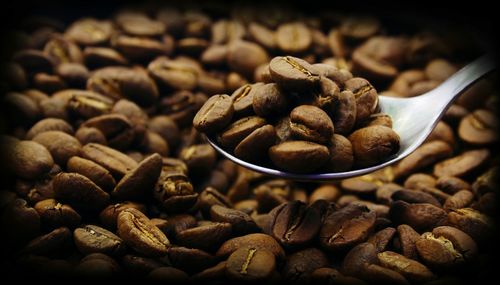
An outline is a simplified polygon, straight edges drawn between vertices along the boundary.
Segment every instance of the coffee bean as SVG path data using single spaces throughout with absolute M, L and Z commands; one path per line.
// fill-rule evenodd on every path
M 93 182 L 85 176 L 75 173 L 60 173 L 54 178 L 53 183 L 54 190 L 57 199 L 65 202 L 78 209 L 93 211 L 102 209 L 109 203 L 109 194 L 105 192 Z
M 234 111 L 233 104 L 233 100 L 227 95 L 216 95 L 211 97 L 203 106 L 199 111 L 193 120 L 193 125 L 197 130 L 205 132 L 212 133 L 222 129 L 223 128 L 228 125 L 232 117 Z
M 276 57 L 272 59 L 269 65 L 269 69 L 272 79 L 283 89 L 297 92 L 310 90 L 315 87 L 319 82 L 319 73 L 314 66 L 301 59 L 289 56 L 283 57 Z
M 458 130 L 459 137 L 464 141 L 470 144 L 477 145 L 487 145 L 498 141 L 498 137 L 496 131 L 498 125 L 497 120 L 494 114 L 486 110 L 479 109 L 468 115 L 461 120 Z
M 435 278 L 434 274 L 424 265 L 418 262 L 397 253 L 389 251 L 385 251 L 378 254 L 378 258 L 382 266 L 392 269 L 401 274 L 413 282 L 425 282 L 431 280 Z
M 376 216 L 375 212 L 370 211 L 365 206 L 355 205 L 349 205 L 337 211 L 334 211 L 324 218 L 324 221 L 319 233 L 320 243 L 325 249 L 333 251 L 345 250 L 367 239 L 374 226 Z
M 125 65 L 129 62 L 124 56 L 117 51 L 113 49 L 104 47 L 89 47 L 84 48 L 83 52 L 83 56 L 85 64 L 91 68 L 97 68 L 105 66 L 118 66 Z
M 240 40 L 236 40 L 228 44 L 227 64 L 231 69 L 244 75 L 250 76 L 253 75 L 255 69 L 260 65 L 269 62 L 269 57 L 267 52 L 261 46 L 254 43 Z
M 160 174 L 162 161 L 160 155 L 154 154 L 140 162 L 137 167 L 123 177 L 113 190 L 112 195 L 123 200 L 144 196 L 144 191 L 154 188 L 153 187 Z
M 74 137 L 63 132 L 59 131 L 47 131 L 39 134 L 33 137 L 33 141 L 45 146 L 50 152 L 52 157 L 57 164 L 65 166 L 70 157 L 75 156 L 80 154 L 81 150 L 81 145 L 79 141 Z
M 260 161 L 264 160 L 267 156 L 268 151 L 271 146 L 275 144 L 277 139 L 276 135 L 276 131 L 272 125 L 266 125 L 254 130 L 235 147 L 234 152 L 236 156 L 243 159 L 247 161 Z
M 197 248 L 209 251 L 215 249 L 227 239 L 231 234 L 232 228 L 231 224 L 227 223 L 214 223 L 203 226 L 200 226 L 192 228 L 179 232 L 176 236 L 177 241 L 181 244 L 191 248 Z
M 136 251 L 147 256 L 155 257 L 156 256 L 162 256 L 166 254 L 170 243 L 166 236 L 155 226 L 151 222 L 144 214 L 137 210 L 132 208 L 127 208 L 120 213 L 117 218 L 118 234 L 124 241 L 128 245 Z
M 328 148 L 322 145 L 306 141 L 291 141 L 289 142 L 284 142 L 274 146 L 269 149 L 269 154 L 270 158 L 276 166 L 287 171 L 302 173 L 311 172 L 319 168 L 327 162 L 329 158 L 329 153 Z
M 461 230 L 469 235 L 476 241 L 480 242 L 485 240 L 492 235 L 493 227 L 493 222 L 490 217 L 475 210 L 470 208 L 463 208 L 454 210 L 448 213 L 448 224 L 457 228 Z
M 109 231 L 100 227 L 93 225 L 87 225 L 80 228 L 74 229 L 74 240 L 75 244 L 79 251 L 84 254 L 95 253 L 95 252 L 113 255 L 118 255 L 122 254 L 125 250 L 125 246 L 121 238 Z
M 394 169 L 395 175 L 397 177 L 403 177 L 418 171 L 443 159 L 451 156 L 453 151 L 450 145 L 440 140 L 436 140 L 422 145 L 416 149 L 413 153 L 406 157 L 398 163 Z
M 107 145 L 107 141 L 103 133 L 99 130 L 95 128 L 91 128 L 81 127 L 83 128 L 79 128 L 75 134 L 75 138 L 83 145 L 94 143 L 102 145 Z
M 376 263 L 378 260 L 376 247 L 372 243 L 364 242 L 352 248 L 347 254 L 344 259 L 342 263 L 342 272 L 347 275 L 354 276 L 359 276 L 363 278 L 364 271 L 364 267 L 368 264 Z
M 278 87 L 276 83 L 270 83 L 257 87 L 254 93 L 252 103 L 253 110 L 258 116 L 265 117 L 269 117 L 274 116 L 285 113 L 287 111 L 289 103 L 285 95 Z
M 466 176 L 481 168 L 485 164 L 489 158 L 490 154 L 489 150 L 485 149 L 478 149 L 465 152 L 457 156 L 448 159 L 438 163 L 434 167 L 434 174 L 438 177 L 446 176 L 450 176 L 461 177 Z
M 134 138 L 134 131 L 131 123 L 125 116 L 117 114 L 109 114 L 107 115 L 103 115 L 92 118 L 83 123 L 81 127 L 95 128 L 101 131 L 105 137 L 110 147 L 122 150 L 128 148 L 132 142 Z
M 86 144 L 82 149 L 82 156 L 85 158 L 95 162 L 110 171 L 115 178 L 120 178 L 122 177 L 131 170 L 137 167 L 137 162 L 133 160 L 133 159 L 122 153 L 106 146 L 94 143 Z
M 45 146 L 33 141 L 17 141 L 13 142 L 10 142 L 5 145 L 5 149 L 6 161 L 11 167 L 12 172 L 18 176 L 27 179 L 35 179 L 48 172 L 54 166 L 54 161 L 50 153 Z
M 322 110 L 317 107 L 308 105 L 303 105 L 293 109 L 290 114 L 290 126 L 292 134 L 300 139 L 306 140 L 323 144 L 327 143 L 331 140 L 334 130 L 334 126 L 332 121 L 328 115 Z
M 303 52 L 309 48 L 312 43 L 312 35 L 310 31 L 303 23 L 297 22 L 280 25 L 276 31 L 276 41 L 277 45 L 283 52 L 293 54 L 297 54 Z
M 340 27 L 340 32 L 343 36 L 356 39 L 363 39 L 371 36 L 375 34 L 379 30 L 380 26 L 380 22 L 376 18 L 370 17 L 347 17 L 342 23 Z
M 215 222 L 230 223 L 232 227 L 232 232 L 239 234 L 245 234 L 257 231 L 257 226 L 250 216 L 244 212 L 232 209 L 227 208 L 219 205 L 213 205 L 210 210 L 210 214 L 213 221 Z
M 195 177 L 198 176 L 202 176 L 210 171 L 214 166 L 216 161 L 217 155 L 214 149 L 208 144 L 200 144 L 198 145 L 193 145 L 189 147 L 185 148 L 180 152 L 179 157 L 187 165 L 189 173 Z
M 146 212 L 146 208 L 143 204 L 127 201 L 124 202 L 110 205 L 103 209 L 99 215 L 99 220 L 107 229 L 115 231 L 117 224 L 117 218 L 120 213 L 124 210 L 128 208 L 134 208 L 144 213 Z
M 377 92 L 371 84 L 366 80 L 362 78 L 356 77 L 349 80 L 345 82 L 345 89 L 351 91 L 355 97 L 356 103 L 356 122 L 360 122 L 367 119 L 371 114 L 375 112 L 378 104 L 378 99 Z
M 293 253 L 288 256 L 283 271 L 284 279 L 290 282 L 297 283 L 299 284 L 305 282 L 310 279 L 311 274 L 315 270 L 323 267 L 327 267 L 329 264 L 326 254 L 320 250 L 316 248 L 307 248 Z
M 109 39 L 113 30 L 112 22 L 108 21 L 100 21 L 95 19 L 89 18 L 85 18 L 75 22 L 66 30 L 65 36 L 79 44 L 84 45 L 94 45 L 101 44 L 109 40 Z
M 147 279 L 156 283 L 157 282 L 165 282 L 171 284 L 184 284 L 188 281 L 188 277 L 189 277 L 186 273 L 181 270 L 171 267 L 160 267 L 155 269 L 154 269 L 147 275 Z
M 373 244 L 376 248 L 377 252 L 381 252 L 386 251 L 388 247 L 394 236 L 396 232 L 396 229 L 391 227 L 387 227 L 387 228 L 381 230 L 371 236 L 368 240 L 368 242 Z
M 432 195 L 425 192 L 420 191 L 408 190 L 403 189 L 395 192 L 391 195 L 392 200 L 394 201 L 401 200 L 410 203 L 426 203 L 434 205 L 440 207 L 441 203 L 435 198 Z
M 26 135 L 26 139 L 30 140 L 39 134 L 43 132 L 52 131 L 60 131 L 72 135 L 74 131 L 73 127 L 67 122 L 63 120 L 55 118 L 47 118 L 42 120 L 41 120 L 34 125 L 30 128 Z
M 229 279 L 237 281 L 244 281 L 249 282 L 262 281 L 270 278 L 276 266 L 275 257 L 271 252 L 265 250 L 249 247 L 245 247 L 237 250 L 230 255 L 227 261 L 226 268 L 226 275 Z
M 459 178 L 455 177 L 441 176 L 436 182 L 436 187 L 449 194 L 453 194 L 456 193 L 461 190 L 471 190 L 471 185 L 467 182 Z
M 418 231 L 429 229 L 444 223 L 447 213 L 442 209 L 434 205 L 426 203 L 420 203 L 410 204 L 403 201 L 395 201 L 392 205 L 390 211 L 390 215 L 393 220 L 398 224 L 407 224 L 413 228 Z
M 230 239 L 229 239 L 222 244 L 216 252 L 216 256 L 226 258 L 234 252 L 240 248 L 248 246 L 259 250 L 263 250 L 271 252 L 274 256 L 280 260 L 283 260 L 285 256 L 285 253 L 283 249 L 277 241 L 269 235 L 260 233 L 254 233 Z
M 224 146 L 230 148 L 234 148 L 243 140 L 253 132 L 257 129 L 266 125 L 266 120 L 260 117 L 254 116 L 250 116 L 238 120 L 234 122 L 230 125 L 220 134 L 219 138 L 219 142 Z
M 72 250 L 73 245 L 72 242 L 72 236 L 71 232 L 68 228 L 64 227 L 59 227 L 46 234 L 40 236 L 32 240 L 21 250 L 22 254 L 28 254 L 54 257 L 67 255 L 67 252 Z
M 71 228 L 77 227 L 80 223 L 81 217 L 71 206 L 62 204 L 58 202 L 54 199 L 47 199 L 39 202 L 34 205 L 34 209 L 37 211 L 40 216 L 41 221 L 44 226 L 51 228 L 57 228 L 63 226 Z
M 385 160 L 399 150 L 399 135 L 391 129 L 383 126 L 371 126 L 356 130 L 348 138 L 352 144 L 355 164 L 360 166 L 365 167 L 377 164 Z
M 67 165 L 67 170 L 71 172 L 75 172 L 87 177 L 93 182 L 104 190 L 107 191 L 111 191 L 116 184 L 115 180 L 109 171 L 103 167 L 93 161 L 75 156 L 73 156 L 68 160 Z
M 168 248 L 168 257 L 172 265 L 191 274 L 195 273 L 214 265 L 218 260 L 212 255 L 202 250 L 194 248 L 189 248 L 176 246 Z
M 297 201 L 293 201 L 278 207 L 276 212 L 272 215 L 271 220 L 272 236 L 278 240 L 284 247 L 291 248 L 303 246 L 312 241 L 317 234 L 321 226 L 321 219 L 320 212 L 316 209 L 312 207 L 307 207 L 304 203 Z

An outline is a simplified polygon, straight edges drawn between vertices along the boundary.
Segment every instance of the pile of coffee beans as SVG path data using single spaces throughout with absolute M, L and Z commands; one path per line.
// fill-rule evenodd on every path
M 497 199 L 498 152 L 493 147 L 498 143 L 495 75 L 479 81 L 453 104 L 424 144 L 401 162 L 370 174 L 337 181 L 309 183 L 272 178 L 245 169 L 218 155 L 196 128 L 218 136 L 219 141 L 247 161 L 263 160 L 271 148 L 270 160 L 285 170 L 307 172 L 321 165 L 333 172 L 373 164 L 397 148 L 397 135 L 389 128 L 391 119 L 376 110 L 377 93 L 404 98 L 429 91 L 482 52 L 465 32 L 398 25 L 383 18 L 329 11 L 308 15 L 279 6 L 192 9 L 147 6 L 120 10 L 102 20 L 86 15 L 67 23 L 44 17 L 29 18 L 10 34 L 16 37 L 6 42 L 15 52 L 3 69 L 1 106 L 1 134 L 0 265 L 3 279 L 116 281 L 147 280 L 170 284 L 234 284 L 262 282 L 266 284 L 365 284 L 369 283 L 426 284 L 487 282 L 496 265 L 495 219 Z M 369 144 L 379 156 L 358 155 L 357 147 Z M 392 146 L 387 152 L 378 151 L 378 143 Z
M 212 96 L 202 107 L 194 117 L 193 126 L 199 131 L 209 134 L 218 133 L 217 140 L 223 147 L 231 149 L 237 157 L 251 162 L 262 163 L 269 159 L 280 169 L 293 172 L 311 172 L 324 167 L 326 171 L 349 171 L 353 165 L 360 167 L 368 167 L 382 162 L 399 150 L 399 136 L 393 131 L 391 118 L 386 114 L 376 112 L 378 105 L 378 96 L 376 90 L 366 79 L 355 77 L 348 71 L 326 64 L 310 64 L 305 60 L 290 56 L 280 56 L 271 60 L 268 67 L 262 69 L 264 83 L 247 84 L 238 89 L 230 96 L 224 94 Z M 274 122 L 274 126 L 269 123 Z

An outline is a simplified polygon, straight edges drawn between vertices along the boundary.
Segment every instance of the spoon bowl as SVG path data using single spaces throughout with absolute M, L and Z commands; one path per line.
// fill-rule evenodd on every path
M 251 170 L 276 177 L 300 181 L 326 181 L 353 177 L 370 173 L 395 163 L 406 157 L 418 148 L 430 134 L 448 108 L 459 95 L 475 82 L 496 68 L 494 58 L 490 55 L 484 55 L 461 69 L 436 88 L 420 96 L 406 98 L 379 96 L 380 111 L 389 115 L 392 119 L 394 131 L 400 136 L 400 147 L 399 151 L 380 164 L 360 169 L 356 169 L 344 172 L 302 174 L 283 171 L 265 166 L 258 165 L 239 159 L 219 146 L 215 138 L 207 136 L 208 142 L 220 153 L 232 161 Z

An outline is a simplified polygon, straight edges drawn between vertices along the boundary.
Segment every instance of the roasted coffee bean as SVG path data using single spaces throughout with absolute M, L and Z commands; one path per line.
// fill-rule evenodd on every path
M 474 145 L 486 145 L 494 143 L 498 141 L 498 138 L 496 130 L 498 129 L 498 125 L 496 117 L 493 113 L 483 109 L 479 109 L 468 115 L 461 120 L 458 130 L 458 134 L 461 139 L 467 143 Z
M 293 109 L 290 114 L 290 126 L 292 134 L 298 138 L 304 140 L 325 144 L 331 141 L 334 131 L 334 126 L 332 121 L 328 115 L 322 110 L 317 107 L 308 105 L 303 105 Z
M 110 111 L 112 107 L 113 101 L 112 99 L 91 91 L 69 90 L 61 91 L 57 94 L 67 94 L 70 96 L 69 100 L 67 104 L 69 110 L 78 116 L 85 118 L 90 118 L 106 114 Z
M 173 267 L 160 267 L 155 269 L 154 269 L 148 274 L 146 278 L 154 283 L 163 283 L 165 282 L 171 284 L 184 284 L 189 281 L 188 276 L 184 271 L 177 269 Z
M 27 179 L 35 179 L 48 172 L 54 166 L 54 161 L 50 153 L 44 145 L 33 141 L 12 141 L 2 145 L 3 149 L 5 146 L 5 155 L 7 164 L 11 166 L 11 171 L 19 177 Z
M 378 185 L 377 181 L 373 181 L 370 176 L 362 176 L 360 177 L 350 178 L 342 180 L 341 184 L 340 185 L 342 189 L 349 193 L 360 195 L 366 195 L 372 193 L 374 193 L 377 189 Z
M 391 227 L 387 227 L 372 235 L 368 240 L 368 242 L 373 244 L 376 248 L 378 252 L 382 252 L 386 250 L 390 244 L 390 243 L 396 232 L 396 229 Z
M 213 205 L 210 210 L 210 214 L 213 221 L 215 222 L 230 223 L 232 227 L 232 232 L 239 234 L 245 234 L 257 231 L 257 226 L 249 215 L 241 211 L 227 208 L 223 206 L 217 205 Z
M 334 211 L 324 218 L 323 224 L 319 233 L 320 243 L 325 249 L 333 251 L 340 251 L 348 249 L 357 244 L 366 240 L 374 227 L 376 214 L 364 206 L 358 205 L 349 205 L 337 211 Z
M 278 240 L 284 247 L 291 248 L 303 246 L 312 241 L 317 234 L 321 226 L 321 216 L 319 211 L 313 207 L 308 207 L 303 202 L 296 201 L 281 205 L 271 216 L 271 222 L 272 236 Z
M 67 255 L 68 251 L 72 250 L 72 236 L 71 232 L 68 228 L 64 227 L 60 227 L 53 230 L 46 234 L 40 236 L 32 240 L 21 250 L 22 254 L 30 254 L 34 255 L 54 257 Z
M 268 152 L 269 148 L 275 144 L 277 139 L 275 128 L 271 125 L 266 125 L 254 130 L 235 147 L 234 152 L 236 156 L 243 159 L 247 161 L 261 161 L 267 157 Z
M 40 217 L 36 210 L 28 205 L 26 201 L 18 198 L 10 202 L 3 210 L 1 218 L 2 225 L 7 226 L 10 230 L 5 233 L 5 239 L 10 243 L 17 246 L 21 245 L 38 235 L 40 231 L 41 221 Z
M 471 208 L 463 208 L 454 210 L 448 213 L 448 224 L 457 228 L 461 230 L 469 235 L 476 241 L 481 242 L 488 239 L 493 233 L 493 222 L 490 217 Z
M 480 169 L 486 163 L 490 156 L 490 151 L 487 149 L 480 149 L 476 150 L 467 151 L 457 156 L 448 159 L 438 163 L 434 165 L 434 175 L 438 177 L 447 176 L 463 177 L 471 174 Z
M 128 245 L 136 251 L 147 256 L 155 257 L 156 256 L 162 256 L 166 254 L 170 243 L 166 236 L 155 226 L 151 222 L 143 213 L 133 208 L 128 208 L 119 213 L 118 218 L 117 217 L 118 234 L 124 241 Z
M 128 208 L 134 208 L 144 213 L 146 212 L 146 208 L 144 205 L 134 202 L 126 201 L 124 202 L 110 205 L 103 209 L 99 215 L 99 220 L 107 229 L 115 231 L 117 224 L 117 218 L 120 213 L 124 210 Z
M 363 278 L 364 272 L 364 267 L 368 264 L 376 263 L 378 260 L 377 255 L 377 251 L 375 247 L 372 243 L 364 242 L 352 248 L 347 254 L 344 259 L 342 263 L 342 272 L 347 275 L 352 276 L 359 276 Z
M 198 72 L 197 68 L 190 64 L 179 60 L 171 60 L 164 57 L 160 57 L 152 61 L 148 66 L 148 70 L 151 75 L 160 86 L 165 86 L 168 88 L 176 90 L 192 90 L 198 85 Z
M 109 39 L 113 30 L 112 22 L 108 21 L 100 21 L 96 19 L 90 18 L 85 18 L 80 20 L 73 23 L 66 31 L 65 36 L 79 44 L 84 45 L 96 45 L 101 44 L 109 40 Z
M 186 163 L 189 173 L 195 177 L 202 176 L 210 171 L 214 167 L 216 160 L 216 153 L 214 149 L 208 144 L 201 144 L 197 145 L 193 145 L 189 147 L 182 149 L 179 155 L 179 158 Z
M 449 210 L 455 209 L 464 208 L 468 206 L 472 203 L 474 199 L 474 195 L 471 191 L 467 190 L 460 190 L 448 198 L 446 200 L 443 205 L 443 208 Z
M 177 241 L 181 244 L 191 248 L 198 248 L 204 250 L 210 251 L 215 249 L 225 241 L 231 234 L 232 228 L 231 224 L 227 223 L 212 223 L 207 225 L 195 227 L 179 232 L 176 236 Z
M 226 241 L 220 246 L 216 253 L 216 256 L 226 258 L 234 252 L 240 248 L 248 246 L 260 250 L 265 250 L 271 252 L 274 256 L 280 260 L 283 260 L 285 256 L 285 253 L 283 249 L 280 245 L 274 238 L 269 235 L 260 233 L 255 233 L 233 238 Z
M 283 278 L 288 281 L 297 284 L 301 284 L 308 281 L 313 271 L 320 268 L 329 266 L 329 264 L 327 256 L 324 252 L 316 248 L 308 248 L 293 253 L 288 256 L 284 267 L 282 271 Z
M 227 63 L 232 70 L 247 76 L 250 77 L 254 72 L 257 67 L 262 64 L 269 62 L 269 57 L 267 52 L 260 45 L 250 42 L 240 40 L 236 40 L 228 44 Z
M 472 190 L 471 185 L 467 182 L 461 179 L 456 177 L 447 176 L 443 176 L 439 178 L 438 178 L 436 182 L 436 187 L 445 192 L 449 194 L 453 194 L 461 190 Z
M 378 104 L 378 99 L 377 92 L 371 84 L 366 80 L 362 78 L 356 77 L 358 78 L 352 78 L 345 82 L 345 89 L 351 91 L 355 97 L 356 103 L 356 122 L 358 123 L 368 119 L 371 114 L 375 112 Z
M 311 46 L 312 42 L 312 35 L 310 31 L 307 26 L 302 23 L 297 22 L 280 25 L 276 31 L 275 37 L 278 48 L 282 50 L 283 52 L 293 54 L 297 54 L 305 51 Z
M 394 201 L 401 200 L 410 203 L 426 203 L 434 205 L 440 207 L 441 203 L 433 196 L 432 195 L 422 191 L 409 190 L 403 189 L 395 192 L 391 195 L 391 199 Z
M 313 172 L 325 164 L 330 157 L 328 148 L 322 145 L 306 141 L 290 141 L 288 142 L 284 142 L 274 146 L 269 149 L 269 156 L 270 158 L 276 166 L 287 171 L 301 173 Z
M 182 212 L 191 208 L 195 205 L 198 197 L 198 194 L 194 192 L 193 187 L 187 176 L 182 173 L 171 173 L 161 174 L 159 179 L 160 183 L 155 186 L 154 198 L 161 202 L 166 211 L 170 213 L 177 213 Z
M 355 164 L 362 167 L 365 167 L 377 164 L 385 160 L 399 150 L 399 137 L 397 133 L 391 129 L 383 126 L 371 126 L 356 130 L 348 138 L 352 144 Z
M 312 272 L 310 276 L 310 279 L 313 284 L 321 284 L 325 285 L 333 282 L 333 284 L 343 284 L 360 285 L 367 284 L 359 278 L 344 275 L 334 268 L 325 267 L 323 268 L 319 268 Z
M 435 278 L 434 274 L 424 265 L 416 261 L 394 252 L 390 251 L 386 251 L 384 252 L 378 253 L 378 258 L 382 266 L 392 269 L 406 277 L 409 280 L 415 282 L 425 282 L 431 280 Z
M 158 56 L 168 55 L 172 52 L 173 46 L 173 42 L 169 36 L 164 36 L 165 41 L 160 41 L 155 39 L 143 37 L 138 37 L 122 35 L 118 35 L 112 39 L 112 46 L 113 46 L 128 59 L 132 61 L 145 61 L 150 60 Z
M 391 219 L 397 224 L 407 224 L 413 228 L 418 231 L 429 229 L 442 224 L 446 221 L 446 211 L 434 205 L 426 203 L 420 203 L 410 204 L 403 201 L 395 201 L 391 206 L 390 213 Z
M 54 199 L 47 199 L 39 202 L 34 205 L 34 209 L 37 211 L 40 216 L 41 222 L 43 226 L 51 228 L 57 228 L 63 226 L 71 228 L 77 227 L 80 223 L 81 217 L 71 206 L 62 204 L 58 202 Z
M 88 225 L 81 227 L 74 230 L 74 240 L 75 244 L 79 251 L 84 254 L 95 253 L 101 253 L 113 255 L 118 255 L 122 254 L 125 250 L 125 245 L 120 237 L 107 230 L 97 226 L 93 225 Z
M 196 115 L 193 121 L 193 125 L 197 130 L 209 133 L 212 133 L 220 130 L 229 124 L 234 112 L 233 104 L 233 100 L 227 95 L 214 95 L 206 102 Z
M 213 266 L 218 260 L 212 255 L 202 250 L 194 248 L 189 248 L 177 246 L 168 248 L 168 258 L 173 266 L 180 269 L 185 271 L 191 274 Z
M 319 73 L 314 66 L 301 59 L 289 56 L 283 57 L 276 57 L 272 59 L 269 65 L 269 69 L 272 79 L 283 89 L 297 92 L 310 90 L 316 87 L 319 83 Z
M 81 127 L 95 128 L 101 131 L 106 138 L 109 146 L 118 149 L 122 150 L 128 148 L 134 139 L 134 131 L 131 123 L 125 116 L 118 114 L 106 114 L 108 115 L 103 115 L 92 118 L 83 123 Z
M 60 131 L 68 134 L 73 136 L 74 131 L 73 127 L 67 122 L 63 120 L 55 118 L 48 118 L 41 120 L 34 125 L 30 128 L 26 135 L 26 139 L 32 140 L 34 137 L 43 132 L 52 131 Z
M 110 171 L 115 178 L 121 178 L 131 170 L 137 167 L 138 163 L 134 160 L 126 155 L 118 151 L 103 145 L 98 144 L 94 143 L 86 144 L 82 149 L 82 156 L 85 158 L 95 162 Z
M 334 104 L 336 104 L 338 100 L 340 90 L 337 84 L 331 80 L 326 77 L 321 77 L 319 82 L 320 86 L 320 92 L 316 96 L 314 104 L 319 107 L 328 112 L 334 109 Z M 317 67 L 320 65 L 320 68 L 323 68 L 323 64 L 318 64 L 314 65 Z
M 113 49 L 105 47 L 86 47 L 83 51 L 83 56 L 85 64 L 91 68 L 98 68 L 100 67 L 114 65 L 114 66 L 127 65 L 128 61 L 124 56 L 117 51 Z
M 243 247 L 232 253 L 229 257 L 226 264 L 226 276 L 233 281 L 254 282 L 266 280 L 270 278 L 276 266 L 275 256 L 270 252 L 265 250 L 249 247 Z
M 337 104 L 338 104 L 334 110 L 332 115 L 335 128 L 335 132 L 341 134 L 345 135 L 349 133 L 352 129 L 356 123 L 357 111 L 357 107 L 356 98 L 352 92 L 348 90 L 343 90 L 345 91 L 340 92 L 337 99 L 338 100 Z
M 116 184 L 115 180 L 109 171 L 103 167 L 93 161 L 75 156 L 73 156 L 68 160 L 67 165 L 67 170 L 71 172 L 75 172 L 87 177 L 104 190 L 108 192 L 114 188 Z
M 438 161 L 451 156 L 453 151 L 450 145 L 440 140 L 429 142 L 422 145 L 413 152 L 413 153 L 406 157 L 398 163 L 394 170 L 395 177 L 403 177 L 432 165 Z
M 60 173 L 54 178 L 53 183 L 54 190 L 57 199 L 67 203 L 78 209 L 93 211 L 100 210 L 108 204 L 110 198 L 109 194 L 105 192 L 98 186 L 88 178 L 80 174 L 74 173 Z
M 234 122 L 225 129 L 220 135 L 218 139 L 221 144 L 226 147 L 231 148 L 235 147 L 243 140 L 253 132 L 257 129 L 266 125 L 266 120 L 260 117 L 254 116 L 250 116 L 238 120 Z
M 233 103 L 234 112 L 235 116 L 239 117 L 247 115 L 251 115 L 253 110 L 252 105 L 255 94 L 263 85 L 262 83 L 257 83 L 253 84 L 246 84 L 240 87 L 233 92 L 231 96 Z
M 160 174 L 161 170 L 162 160 L 160 154 L 153 154 L 139 163 L 137 167 L 122 178 L 113 190 L 112 195 L 117 198 L 124 200 L 128 199 L 137 198 L 143 196 L 148 189 L 153 189 L 153 187 Z
M 258 87 L 255 91 L 253 96 L 252 103 L 253 110 L 258 116 L 265 117 L 269 117 L 278 115 L 283 114 L 287 111 L 289 103 L 284 93 L 279 89 L 277 84 L 273 83 L 269 83 Z
M 198 206 L 204 215 L 209 216 L 210 208 L 214 205 L 219 205 L 227 207 L 232 208 L 232 204 L 228 199 L 227 197 L 222 194 L 214 188 L 210 187 L 208 187 L 202 191 L 198 199 Z
M 52 157 L 57 164 L 65 166 L 70 157 L 75 156 L 80 154 L 82 146 L 78 140 L 74 137 L 63 132 L 59 131 L 47 131 L 39 134 L 32 138 L 33 141 L 45 146 L 50 152 Z

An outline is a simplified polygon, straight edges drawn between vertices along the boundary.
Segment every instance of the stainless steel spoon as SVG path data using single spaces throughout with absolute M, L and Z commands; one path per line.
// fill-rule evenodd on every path
M 219 146 L 213 137 L 207 137 L 208 142 L 219 152 L 229 159 L 238 164 L 252 170 L 276 177 L 302 181 L 324 181 L 347 178 L 366 174 L 377 170 L 395 163 L 412 153 L 416 149 L 424 142 L 454 100 L 469 86 L 496 68 L 494 58 L 490 55 L 484 55 L 461 69 L 436 88 L 420 96 L 408 98 L 402 98 L 383 96 L 379 96 L 379 103 L 381 111 L 390 115 L 393 122 L 393 129 L 400 135 L 400 150 L 381 164 L 361 169 L 357 169 L 345 172 L 301 174 L 286 172 L 246 162 L 236 157 Z

